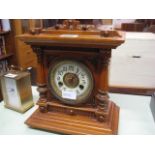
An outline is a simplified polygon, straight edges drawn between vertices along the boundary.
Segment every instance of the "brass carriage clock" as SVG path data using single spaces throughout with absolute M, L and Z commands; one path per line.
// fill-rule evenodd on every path
M 108 92 L 108 66 L 111 55 L 111 50 L 122 44 L 124 41 L 124 33 L 113 30 L 108 30 L 102 31 L 98 30 L 92 25 L 80 25 L 79 21 L 75 20 L 65 20 L 62 25 L 57 25 L 54 27 L 46 29 L 34 29 L 28 34 L 24 34 L 18 37 L 31 46 L 33 50 L 36 54 L 38 59 L 37 76 L 38 90 L 40 94 L 40 98 L 38 102 L 39 107 L 25 123 L 31 127 L 66 134 L 117 134 L 119 114 L 119 107 L 109 99 Z

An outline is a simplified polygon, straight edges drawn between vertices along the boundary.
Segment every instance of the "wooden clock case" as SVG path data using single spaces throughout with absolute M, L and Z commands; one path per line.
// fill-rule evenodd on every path
M 120 45 L 124 42 L 124 33 L 113 30 L 105 31 L 100 31 L 93 28 L 89 28 L 77 27 L 78 24 L 73 24 L 72 29 L 65 27 L 68 24 L 64 23 L 63 28 L 57 27 L 44 30 L 37 29 L 33 30 L 30 34 L 25 34 L 18 36 L 23 41 L 31 46 L 33 50 L 36 54 L 38 59 L 37 76 L 38 90 L 40 94 L 40 98 L 38 102 L 39 107 L 25 123 L 31 127 L 66 134 L 117 134 L 118 130 L 119 111 L 119 107 L 113 102 L 109 100 L 108 91 L 108 66 L 110 61 L 111 53 L 111 49 L 115 48 Z M 54 96 L 50 88 L 48 80 L 49 69 L 50 69 L 55 61 L 66 60 L 75 60 L 81 62 L 88 67 L 93 75 L 94 81 L 94 88 L 89 98 L 83 103 L 73 106 L 65 104 Z

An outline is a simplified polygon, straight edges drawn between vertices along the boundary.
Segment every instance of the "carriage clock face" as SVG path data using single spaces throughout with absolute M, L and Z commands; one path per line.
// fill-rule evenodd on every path
M 48 83 L 53 95 L 64 103 L 72 105 L 76 105 L 82 103 L 84 103 L 90 96 L 93 89 L 93 85 L 94 85 L 93 81 L 93 77 L 91 72 L 90 71 L 87 67 L 87 66 L 77 61 L 69 60 L 61 60 L 63 61 L 58 61 L 56 62 L 50 67 L 48 77 Z

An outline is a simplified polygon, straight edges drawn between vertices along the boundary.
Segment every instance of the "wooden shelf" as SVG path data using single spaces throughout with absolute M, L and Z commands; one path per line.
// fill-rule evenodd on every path
M 13 56 L 13 53 L 9 53 L 9 54 L 2 55 L 0 56 L 0 60 L 8 59 L 9 58 Z
M 0 35 L 3 35 L 9 33 L 11 31 L 0 31 Z

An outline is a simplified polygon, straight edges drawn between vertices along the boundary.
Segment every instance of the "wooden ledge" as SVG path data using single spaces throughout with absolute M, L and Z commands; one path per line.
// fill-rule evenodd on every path
M 41 129 L 52 132 L 56 133 L 71 134 L 86 135 L 84 134 L 90 135 L 90 134 L 94 135 L 98 135 L 107 134 L 107 135 L 112 134 L 117 134 L 118 129 L 119 111 L 119 107 L 117 107 L 112 101 L 112 109 L 110 115 L 109 120 L 105 122 L 99 122 L 95 120 L 97 119 L 91 119 L 88 117 L 77 115 L 73 116 L 58 112 L 54 112 L 50 111 L 45 113 L 40 112 L 39 108 L 31 115 L 25 123 L 31 127 L 34 128 Z

